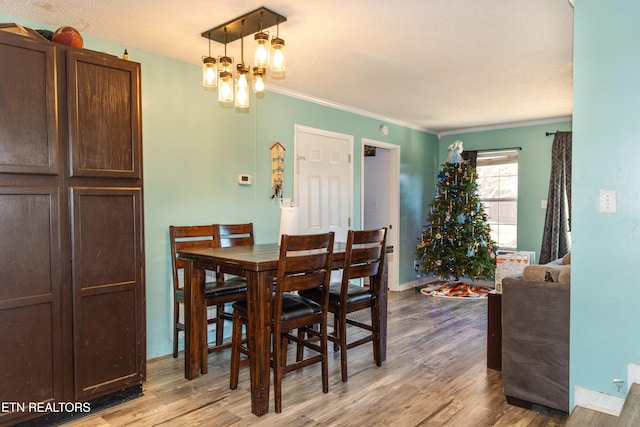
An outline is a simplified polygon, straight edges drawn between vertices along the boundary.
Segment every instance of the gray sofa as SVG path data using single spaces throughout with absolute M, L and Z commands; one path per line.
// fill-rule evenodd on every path
M 570 257 L 565 256 L 564 263 L 562 259 L 546 265 L 533 265 L 526 268 L 521 277 L 503 278 L 502 283 L 502 372 L 503 390 L 510 404 L 530 408 L 533 403 L 567 412 L 569 408 L 569 345 L 570 301 Z

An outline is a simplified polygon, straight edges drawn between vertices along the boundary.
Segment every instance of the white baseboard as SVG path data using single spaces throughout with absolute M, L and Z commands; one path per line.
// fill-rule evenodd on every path
M 574 390 L 574 400 L 575 406 L 579 406 L 612 415 L 618 417 L 621 411 L 625 399 L 602 393 L 576 386 Z
M 393 290 L 396 291 L 403 291 L 407 290 L 412 289 L 419 286 L 423 286 L 433 281 L 438 280 L 438 278 L 436 277 L 425 277 L 409 282 L 403 283 L 399 285 L 397 290 Z
M 621 412 L 625 399 L 618 397 L 576 386 L 574 390 L 574 401 L 575 405 L 606 413 L 617 417 Z M 627 364 L 627 394 L 633 382 L 640 383 L 640 364 Z

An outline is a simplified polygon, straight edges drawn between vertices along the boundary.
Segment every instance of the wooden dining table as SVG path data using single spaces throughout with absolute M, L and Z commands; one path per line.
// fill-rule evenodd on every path
M 250 357 L 250 367 L 252 412 L 259 416 L 268 412 L 270 375 L 271 319 L 272 284 L 277 272 L 279 253 L 279 245 L 275 243 L 219 248 L 179 250 L 178 255 L 184 262 L 185 307 L 185 377 L 190 380 L 208 372 L 208 352 L 206 346 L 202 346 L 202 336 L 207 330 L 204 295 L 205 270 L 216 270 L 217 266 L 239 268 L 246 274 L 249 321 L 247 325 L 247 332 Z M 387 270 L 386 262 L 383 266 L 382 282 L 375 291 L 379 300 L 380 338 L 382 361 L 386 360 L 387 326 Z M 341 268 L 343 264 L 346 244 L 339 242 L 334 245 L 333 260 L 333 268 Z M 387 246 L 386 253 L 392 252 L 392 246 Z

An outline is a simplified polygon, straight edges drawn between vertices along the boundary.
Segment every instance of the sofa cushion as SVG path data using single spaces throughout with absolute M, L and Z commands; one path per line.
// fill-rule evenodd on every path
M 526 267 L 523 272 L 523 279 L 528 281 L 545 282 L 554 282 L 564 284 L 570 284 L 570 265 L 553 265 L 545 264 L 543 265 L 531 265 Z
M 563 257 L 562 258 L 562 264 L 565 265 L 570 265 L 571 261 L 571 253 L 569 252 Z

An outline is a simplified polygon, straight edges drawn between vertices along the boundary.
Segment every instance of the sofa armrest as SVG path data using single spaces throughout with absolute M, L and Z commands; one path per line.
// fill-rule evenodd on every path
M 565 284 L 531 281 L 515 278 L 504 278 L 502 290 L 502 367 L 503 390 L 506 395 L 515 398 L 568 412 L 569 394 L 569 334 L 570 312 L 570 286 Z

